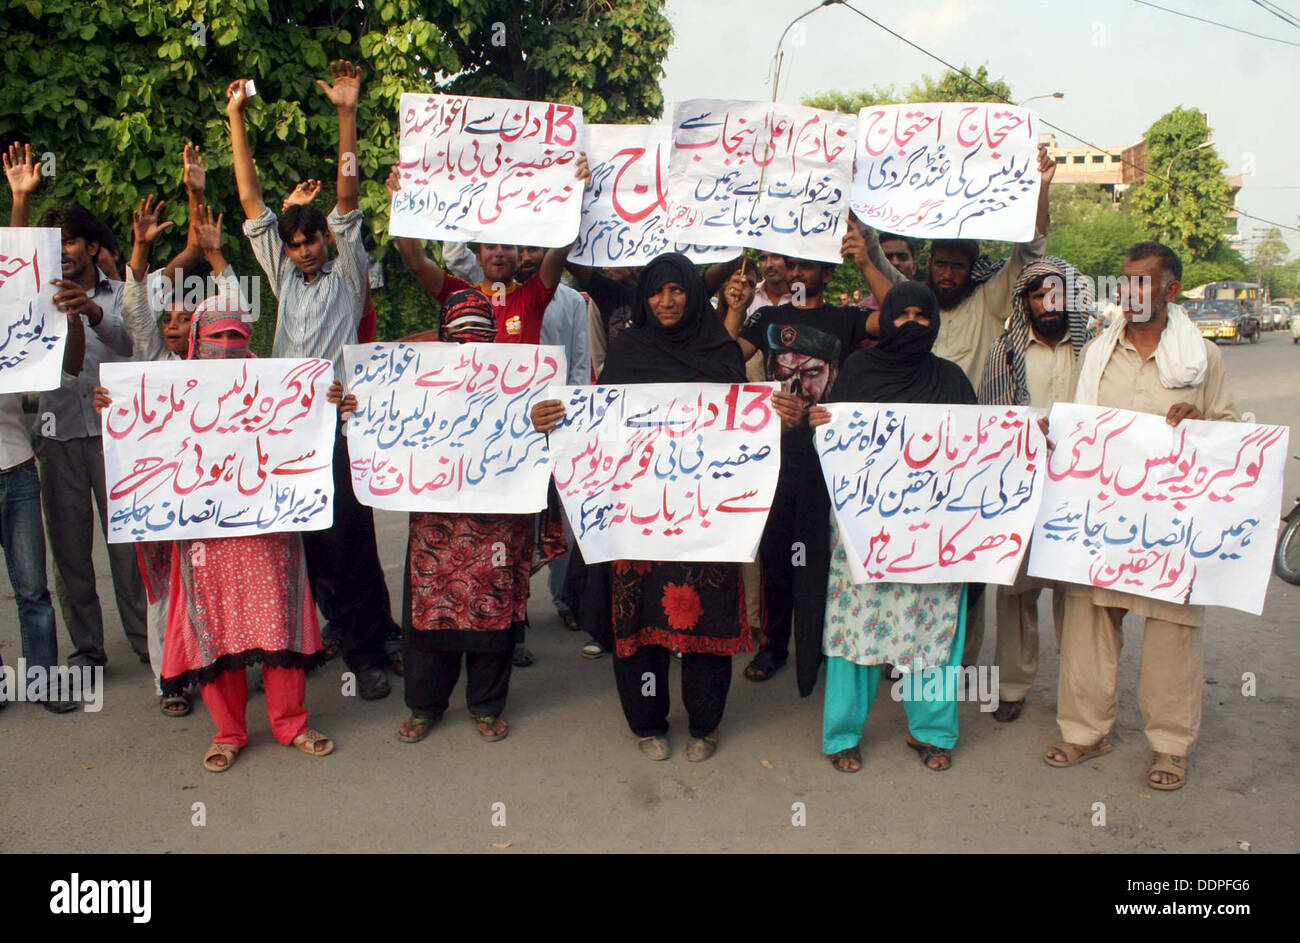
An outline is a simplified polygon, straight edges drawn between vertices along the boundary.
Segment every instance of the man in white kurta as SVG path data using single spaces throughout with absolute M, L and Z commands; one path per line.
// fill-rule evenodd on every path
M 1146 782 L 1155 790 L 1179 789 L 1186 780 L 1185 758 L 1196 741 L 1201 720 L 1203 607 L 1153 599 L 1113 590 L 1072 584 L 1066 592 L 1057 715 L 1063 741 L 1046 750 L 1044 761 L 1055 767 L 1071 766 L 1111 751 L 1107 740 L 1116 720 L 1118 661 L 1123 639 L 1121 620 L 1130 612 L 1145 619 L 1137 696 L 1153 758 Z M 1075 401 L 1162 415 L 1174 426 L 1185 419 L 1238 420 L 1221 355 L 1213 342 L 1202 339 L 1181 308 L 1171 303 L 1181 289 L 1181 262 L 1171 250 L 1156 243 L 1140 243 L 1130 249 L 1123 271 L 1128 286 L 1123 319 L 1085 348 L 1076 371 Z

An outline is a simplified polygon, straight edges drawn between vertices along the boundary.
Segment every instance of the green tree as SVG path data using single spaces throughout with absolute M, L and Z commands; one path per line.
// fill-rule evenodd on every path
M 1052 225 L 1047 244 L 1048 254 L 1067 259 L 1081 271 L 1093 277 L 1118 276 L 1121 272 L 1127 248 L 1145 237 L 1139 221 L 1123 206 L 1116 206 L 1109 193 L 1095 184 L 1055 185 L 1050 194 Z
M 1222 244 L 1228 228 L 1226 210 L 1231 207 L 1230 188 L 1223 174 L 1227 166 L 1218 156 L 1211 144 L 1211 132 L 1205 115 L 1200 110 L 1180 106 L 1157 120 L 1144 134 L 1147 173 L 1132 190 L 1129 199 L 1133 210 L 1147 232 L 1185 254 L 1186 259 L 1208 261 Z
M 877 85 L 871 89 L 854 92 L 830 91 L 801 98 L 804 105 L 847 113 L 856 113 L 863 107 L 880 104 L 980 101 L 1009 101 L 1012 97 L 1012 89 L 1003 79 L 992 79 L 984 65 L 973 71 L 963 65 L 962 70 L 973 78 L 950 70 L 937 79 L 926 75 L 904 87 L 897 85 Z M 993 94 L 981 87 L 986 86 Z
M 388 199 L 381 184 L 398 148 L 397 100 L 403 92 L 438 91 L 555 100 L 584 106 L 590 120 L 629 121 L 659 116 L 662 106 L 657 84 L 672 34 L 659 5 L 650 0 L 508 3 L 497 0 L 205 0 L 122 0 L 104 5 L 62 0 L 12 0 L 0 5 L 6 80 L 0 91 L 0 141 L 28 141 L 52 169 L 33 210 L 75 201 L 98 213 L 123 240 L 130 232 L 130 208 L 144 194 L 157 193 L 168 199 L 168 216 L 179 224 L 185 213 L 178 166 L 184 141 L 194 141 L 208 153 L 208 202 L 225 215 L 228 256 L 240 273 L 259 274 L 237 225 L 242 219 L 232 174 L 224 106 L 226 86 L 235 78 L 252 77 L 260 92 L 248 110 L 250 134 L 267 202 L 272 208 L 303 178 L 327 181 L 318 203 L 331 205 L 336 156 L 336 113 L 315 85 L 333 59 L 351 59 L 363 68 L 363 94 L 358 116 L 361 204 L 386 268 L 386 288 L 374 294 L 382 339 L 429 326 L 432 305 L 387 246 Z M 273 318 L 265 317 L 254 328 L 254 349 L 269 351 Z M 178 225 L 155 249 L 159 257 L 179 249 L 184 236 Z M 262 311 L 274 311 L 274 299 L 264 289 Z

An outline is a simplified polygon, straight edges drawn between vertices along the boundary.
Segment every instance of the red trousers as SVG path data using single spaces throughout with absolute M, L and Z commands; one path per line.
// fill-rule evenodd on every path
M 264 666 L 263 675 L 267 713 L 273 735 L 279 743 L 288 744 L 307 729 L 307 713 L 303 707 L 305 696 L 305 672 L 301 669 Z M 245 670 L 236 668 L 221 675 L 214 681 L 200 686 L 201 696 L 218 729 L 213 742 L 225 743 L 242 748 L 248 743 L 246 723 L 247 688 Z

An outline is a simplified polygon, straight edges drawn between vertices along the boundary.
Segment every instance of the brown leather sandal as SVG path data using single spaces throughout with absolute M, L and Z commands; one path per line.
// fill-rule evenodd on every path
M 228 770 L 233 764 L 241 749 L 231 744 L 213 742 L 208 749 L 203 758 L 203 765 L 206 770 L 218 773 Z M 223 762 L 217 762 L 219 757 Z
M 309 728 L 294 738 L 291 745 L 312 756 L 322 757 L 334 752 L 334 743 L 330 738 L 313 729 Z M 323 749 L 318 749 L 319 745 L 323 745 Z

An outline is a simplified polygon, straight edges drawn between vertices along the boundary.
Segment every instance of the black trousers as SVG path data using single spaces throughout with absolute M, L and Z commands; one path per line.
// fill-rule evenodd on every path
M 792 627 L 797 622 L 805 631 L 795 632 L 796 645 L 808 642 L 805 661 L 811 661 L 814 680 L 820 653 L 827 573 L 830 559 L 829 534 L 829 502 L 816 453 L 806 456 L 790 455 L 781 470 L 771 508 L 760 544 L 765 613 L 763 649 L 781 663 L 788 658 Z
M 341 422 L 337 428 L 333 462 L 335 497 L 333 524 L 329 529 L 303 532 L 303 544 L 309 580 L 314 597 L 322 602 L 327 618 L 339 627 L 341 651 L 347 667 L 354 672 L 384 665 L 386 659 L 384 642 L 389 635 L 398 631 L 391 614 L 391 602 L 377 552 L 373 514 L 370 508 L 360 504 L 353 493 L 346 442 Z
M 447 710 L 451 695 L 460 677 L 462 657 L 465 664 L 467 677 L 466 698 L 468 708 L 473 714 L 499 716 L 505 708 L 512 666 L 512 651 L 494 652 L 422 651 L 406 645 L 403 650 L 405 702 L 412 711 L 439 716 Z
M 629 727 L 638 737 L 661 736 L 668 732 L 670 652 L 665 648 L 651 645 L 642 647 L 630 657 L 615 656 L 613 660 L 617 690 Z M 713 732 L 721 722 L 731 681 L 731 657 L 687 652 L 682 658 L 682 700 L 688 715 L 690 732 L 693 737 L 702 738 Z

